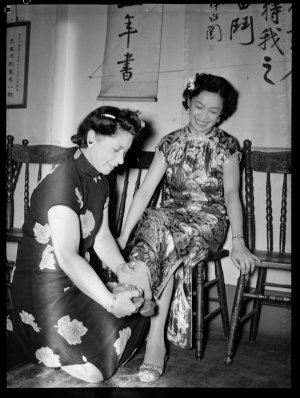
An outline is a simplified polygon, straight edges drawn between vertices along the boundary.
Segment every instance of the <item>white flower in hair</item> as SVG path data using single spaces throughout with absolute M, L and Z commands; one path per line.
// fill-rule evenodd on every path
M 137 110 L 132 112 L 136 112 L 138 116 L 140 119 L 140 124 L 141 128 L 144 128 L 145 126 L 145 122 L 140 118 L 142 113 L 141 111 Z
M 188 78 L 188 82 L 187 86 L 188 90 L 194 90 L 195 88 L 195 77 L 190 77 Z

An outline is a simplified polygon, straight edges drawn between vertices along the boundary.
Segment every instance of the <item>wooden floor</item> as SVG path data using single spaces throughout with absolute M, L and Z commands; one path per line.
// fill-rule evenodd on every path
M 55 389 L 94 388 L 114 388 L 118 387 L 129 388 L 166 387 L 170 388 L 175 387 L 222 388 L 291 388 L 291 344 L 290 340 L 260 335 L 255 343 L 250 343 L 247 338 L 243 338 L 238 347 L 233 363 L 227 367 L 222 363 L 226 344 L 226 340 L 221 332 L 213 332 L 208 337 L 204 358 L 200 361 L 195 361 L 194 350 L 186 350 L 170 345 L 170 355 L 165 372 L 155 385 L 142 384 L 136 375 L 142 362 L 145 347 L 143 346 L 127 364 L 120 368 L 114 377 L 102 383 L 91 384 L 75 379 L 60 369 L 56 370 L 31 364 L 26 364 L 7 371 L 7 389 L 22 388 L 38 388 Z

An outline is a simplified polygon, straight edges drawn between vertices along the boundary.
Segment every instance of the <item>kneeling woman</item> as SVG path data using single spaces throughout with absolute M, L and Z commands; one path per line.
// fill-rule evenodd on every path
M 12 295 L 15 308 L 11 315 L 13 337 L 16 338 L 26 359 L 30 362 L 61 369 L 78 378 L 90 382 L 96 382 L 108 379 L 117 371 L 118 367 L 129 359 L 141 341 L 148 323 L 148 318 L 143 317 L 138 311 L 144 299 L 131 300 L 140 295 L 139 290 L 134 289 L 113 294 L 105 285 L 89 262 L 91 248 L 114 273 L 124 259 L 108 227 L 108 203 L 109 187 L 106 177 L 118 164 L 122 164 L 126 152 L 130 147 L 134 137 L 144 126 L 136 111 L 103 106 L 88 114 L 78 128 L 77 134 L 72 136 L 72 142 L 79 146 L 73 157 L 69 158 L 43 179 L 33 192 L 30 205 L 23 227 L 23 239 L 18 253 L 12 286 Z

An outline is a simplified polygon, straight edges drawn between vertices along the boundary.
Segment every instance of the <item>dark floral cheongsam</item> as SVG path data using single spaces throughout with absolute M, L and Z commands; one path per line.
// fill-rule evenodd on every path
M 102 223 L 104 206 L 109 194 L 108 180 L 92 166 L 81 151 L 77 150 L 74 156 L 63 163 L 41 181 L 32 194 L 30 207 L 23 226 L 23 239 L 18 254 L 12 282 L 12 296 L 15 309 L 9 316 L 8 322 L 10 331 L 17 340 L 26 359 L 30 362 L 56 368 L 68 365 L 91 363 L 98 367 L 105 381 L 116 372 L 118 367 L 129 359 L 139 344 L 147 327 L 148 319 L 138 314 L 118 319 L 77 288 L 59 266 L 53 248 L 48 220 L 48 209 L 56 205 L 62 205 L 71 208 L 78 216 L 81 234 L 79 252 L 94 269 L 91 259 L 96 256 L 93 246 L 95 237 Z M 100 278 L 102 274 L 95 269 Z
M 174 286 L 168 323 L 167 336 L 170 341 L 179 346 L 185 348 L 192 348 L 192 268 L 202 260 L 206 259 L 210 251 L 217 251 L 224 242 L 228 225 L 228 219 L 225 205 L 223 187 L 223 164 L 232 156 L 240 156 L 238 140 L 221 129 L 215 128 L 209 136 L 204 138 L 190 131 L 187 126 L 169 134 L 162 138 L 156 149 L 162 160 L 167 166 L 166 174 L 167 182 L 167 199 L 157 208 L 147 208 L 138 224 L 131 256 L 143 261 L 149 266 L 151 275 L 153 294 L 161 293 L 160 287 L 173 271 L 172 266 L 184 259 L 175 272 Z

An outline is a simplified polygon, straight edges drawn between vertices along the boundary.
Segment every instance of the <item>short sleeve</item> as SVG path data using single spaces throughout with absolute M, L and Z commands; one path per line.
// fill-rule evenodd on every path
M 53 173 L 49 174 L 41 181 L 33 192 L 31 199 L 31 207 L 38 219 L 46 221 L 47 217 L 47 213 L 50 208 L 57 205 L 61 205 L 69 207 L 77 214 L 79 214 L 82 203 L 82 193 L 81 189 L 74 179 L 70 176 L 70 171 L 61 164 L 59 167 L 55 169 Z
M 238 141 L 235 137 L 231 136 L 229 136 L 228 138 L 227 136 L 227 141 L 224 150 L 224 164 L 228 163 L 230 160 L 231 159 L 236 156 L 238 157 L 238 161 L 240 162 L 242 155 L 241 151 L 240 150 L 240 146 Z
M 168 136 L 164 136 L 166 137 L 163 137 L 155 148 L 154 148 L 156 153 L 158 153 L 161 160 L 165 163 L 167 163 L 167 156 L 168 152 L 169 144 Z

